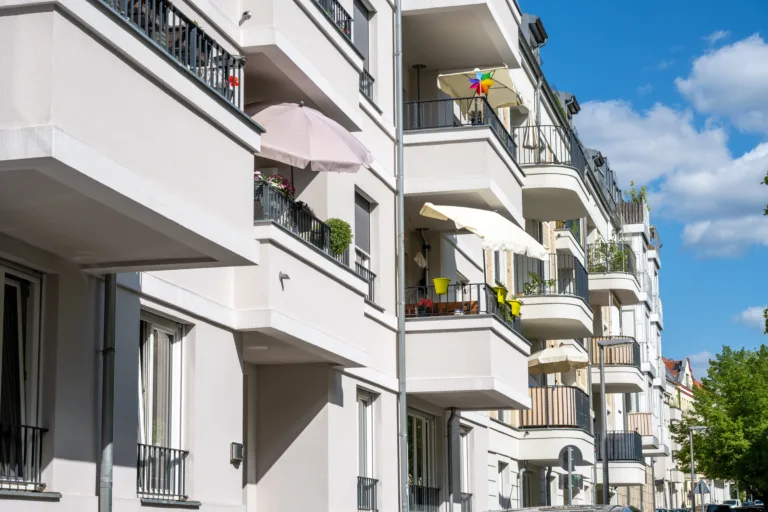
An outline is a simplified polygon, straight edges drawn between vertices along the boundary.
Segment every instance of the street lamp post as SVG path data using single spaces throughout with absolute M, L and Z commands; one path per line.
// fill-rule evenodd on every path
M 691 457 L 690 465 L 691 481 L 691 508 L 692 512 L 696 512 L 695 493 L 695 482 L 694 459 L 693 436 L 693 431 L 705 431 L 708 427 L 700 426 L 690 426 L 689 429 L 690 453 Z M 704 512 L 703 494 L 702 497 L 702 512 Z
M 608 443 L 607 439 L 608 435 L 607 422 L 607 402 L 605 390 L 604 350 L 607 347 L 629 344 L 634 341 L 629 338 L 620 338 L 602 340 L 598 341 L 599 353 L 600 388 L 602 409 L 601 413 L 602 429 L 602 434 L 600 442 L 600 448 L 602 456 L 603 470 L 603 485 L 602 490 L 603 504 L 608 505 L 610 500 L 609 495 L 609 480 Z

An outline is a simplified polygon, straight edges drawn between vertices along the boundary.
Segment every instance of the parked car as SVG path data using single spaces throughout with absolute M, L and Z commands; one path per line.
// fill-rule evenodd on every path
M 706 507 L 706 512 L 732 512 L 732 508 L 730 505 L 723 503 L 725 504 L 708 504 Z
M 723 504 L 732 507 L 741 507 L 742 503 L 740 499 L 727 499 L 729 500 L 724 500 Z

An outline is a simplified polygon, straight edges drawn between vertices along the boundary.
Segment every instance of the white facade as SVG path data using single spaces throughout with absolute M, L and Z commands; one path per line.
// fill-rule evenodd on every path
M 209 511 L 399 510 L 396 242 L 393 3 L 389 0 L 182 0 L 10 0 L 0 6 L 0 304 L 3 391 L 0 412 L 0 496 L 16 510 L 96 511 L 99 498 L 102 406 L 102 342 L 106 327 L 104 274 L 117 273 L 115 333 L 114 511 L 183 506 Z M 558 459 L 565 446 L 577 447 L 582 459 L 574 466 L 573 505 L 600 501 L 602 458 L 595 452 L 597 436 L 608 430 L 611 500 L 651 510 L 654 484 L 673 482 L 661 347 L 660 248 L 643 203 L 623 203 L 607 160 L 578 140 L 572 125 L 579 104 L 573 96 L 551 90 L 540 68 L 537 44 L 547 37 L 540 20 L 522 13 L 516 2 L 404 1 L 406 360 L 409 490 L 412 508 L 426 512 L 484 511 L 569 502 L 567 476 Z M 355 174 L 315 173 L 261 157 L 262 128 L 246 113 L 272 102 L 304 102 L 345 127 L 369 148 L 376 162 Z M 545 261 L 484 249 L 478 237 L 418 214 L 424 202 L 492 210 L 523 228 L 549 250 Z M 519 95 L 516 104 L 492 106 L 480 97 L 454 98 L 437 87 L 438 75 L 482 66 L 507 73 Z M 568 350 L 590 365 L 563 372 L 529 370 L 528 359 L 546 349 Z M 345 253 L 332 255 L 325 240 L 328 219 L 346 220 L 355 236 Z M 631 343 L 606 349 L 605 383 L 608 424 L 603 426 L 597 349 L 601 340 L 626 337 Z M 297 192 L 291 199 L 255 179 L 253 172 L 290 179 Z M 438 292 L 431 279 L 450 278 L 447 292 Z M 521 314 L 514 316 L 510 293 L 523 300 Z

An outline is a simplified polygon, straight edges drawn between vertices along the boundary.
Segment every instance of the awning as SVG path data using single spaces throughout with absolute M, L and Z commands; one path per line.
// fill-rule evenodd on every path
M 466 98 L 471 97 L 475 94 L 471 88 L 469 80 L 479 73 L 490 73 L 493 83 L 485 96 L 488 102 L 492 108 L 511 107 L 516 108 L 523 113 L 528 113 L 529 109 L 524 103 L 514 84 L 510 70 L 506 66 L 497 68 L 478 69 L 456 73 L 439 74 L 437 80 L 439 89 L 453 98 Z M 461 108 L 466 109 L 468 104 L 463 104 Z
M 547 348 L 530 356 L 528 360 L 529 374 L 548 374 L 566 372 L 587 367 L 589 363 L 588 355 L 576 347 L 574 341 L 570 340 L 565 340 L 561 342 L 560 346 Z
M 421 210 L 420 215 L 438 220 L 453 221 L 458 229 L 464 229 L 477 235 L 482 239 L 484 249 L 495 250 L 505 250 L 543 260 L 547 258 L 549 252 L 543 246 L 521 228 L 509 220 L 497 213 L 473 208 L 450 206 L 437 206 L 430 203 L 425 203 Z

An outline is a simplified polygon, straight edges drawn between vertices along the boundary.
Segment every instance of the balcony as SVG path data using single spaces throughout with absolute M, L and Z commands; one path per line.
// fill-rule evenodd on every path
M 411 287 L 406 289 L 407 381 L 409 393 L 445 408 L 455 407 L 467 410 L 482 410 L 506 408 L 522 409 L 529 406 L 530 400 L 527 395 L 527 358 L 530 353 L 530 344 L 519 332 L 519 320 L 511 315 L 510 305 L 498 303 L 495 292 L 486 284 L 450 284 L 445 294 L 437 294 L 434 287 Z
M 186 460 L 189 455 L 188 451 L 142 444 L 138 444 L 137 469 L 137 496 L 145 502 L 187 501 L 188 497 L 186 493 Z
M 629 393 L 646 391 L 645 378 L 640 369 L 641 358 L 639 345 L 633 338 L 625 336 L 611 336 L 607 337 L 592 337 L 592 379 L 593 389 L 599 390 L 600 386 L 599 357 L 600 350 L 598 346 L 598 341 L 616 338 L 631 340 L 631 343 L 604 348 L 604 368 L 606 393 Z
M 42 447 L 43 435 L 48 431 L 42 428 L 20 425 L 0 424 L 0 490 L 27 491 L 43 491 L 46 486 L 42 481 Z
M 617 242 L 600 242 L 588 245 L 589 279 L 590 304 L 601 306 L 609 306 L 609 295 L 614 292 L 623 306 L 639 304 L 642 299 L 635 255 L 629 244 Z
M 653 415 L 649 412 L 631 412 L 626 414 L 626 423 L 628 431 L 636 432 L 641 435 L 642 439 L 643 452 L 647 456 L 663 456 L 667 447 L 661 448 L 663 445 L 657 436 L 654 428 Z
M 676 406 L 672 405 L 669 408 L 670 421 L 681 421 L 683 416 L 681 409 Z
M 0 112 L 0 233 L 98 273 L 157 269 L 244 265 L 258 263 L 258 248 L 250 235 L 250 192 L 246 192 L 253 173 L 253 154 L 259 151 L 261 128 L 240 109 L 243 93 L 242 61 L 230 44 L 197 26 L 172 3 L 164 0 L 121 2 L 100 0 L 72 2 L 65 13 L 59 9 L 25 10 L 17 15 L 2 17 L 0 32 L 14 34 L 14 44 L 0 47 L 0 60 L 10 66 L 0 77 L 0 88 L 9 107 Z M 34 76 L 36 87 L 29 87 L 29 76 Z
M 648 237 L 650 232 L 649 215 L 648 207 L 645 202 L 637 201 L 623 201 L 617 204 L 618 213 L 624 226 L 625 231 L 630 232 L 636 232 L 645 233 Z
M 662 302 L 658 294 L 655 294 L 653 298 L 653 308 L 650 317 L 650 321 L 656 324 L 659 330 L 663 330 L 663 307 Z
M 525 217 L 545 221 L 554 221 L 560 219 L 577 219 L 587 216 L 589 204 L 588 194 L 584 180 L 586 160 L 582 146 L 570 128 L 549 125 L 516 127 L 512 132 L 518 148 L 518 162 L 526 174 L 525 185 L 523 192 L 523 205 Z
M 287 197 L 278 189 L 263 182 L 255 182 L 253 205 L 254 226 L 252 235 L 260 245 L 262 258 L 261 265 L 234 268 L 234 300 L 237 311 L 237 327 L 245 332 L 243 353 L 246 361 L 261 364 L 325 362 L 350 367 L 364 366 L 369 362 L 365 342 L 358 334 L 363 330 L 366 298 L 374 297 L 375 275 L 366 268 L 353 269 L 350 265 L 348 249 L 340 254 L 333 254 L 330 244 L 330 228 L 313 214 L 307 206 Z M 322 290 L 322 300 L 312 299 L 312 291 Z M 338 322 L 338 311 L 345 311 L 345 322 Z
M 585 266 L 585 253 L 582 241 L 581 222 L 578 220 L 569 220 L 567 221 L 556 221 L 555 228 L 555 248 L 557 252 L 569 254 L 577 258 L 582 265 Z
M 440 489 L 436 488 L 419 485 L 409 485 L 408 500 L 409 498 L 409 511 L 416 512 L 439 512 L 440 508 Z
M 529 388 L 529 395 L 531 399 L 531 408 L 520 412 L 520 427 L 528 432 L 520 442 L 520 457 L 526 460 L 532 460 L 541 465 L 557 464 L 559 454 L 563 447 L 570 445 L 578 447 L 583 455 L 584 463 L 590 465 L 594 463 L 594 440 L 590 432 L 590 424 L 591 420 L 589 396 L 577 387 L 558 386 L 556 387 L 539 387 Z
M 686 476 L 683 472 L 676 468 L 674 468 L 669 470 L 669 481 L 673 483 L 679 484 L 683 484 L 685 482 Z
M 521 317 L 522 334 L 528 338 L 547 339 L 565 339 L 592 336 L 593 320 L 593 312 L 589 305 L 588 278 L 586 271 L 577 258 L 571 255 L 558 253 L 549 255 L 548 259 L 544 261 L 520 255 L 514 256 L 514 280 L 516 293 L 524 295 Z
M 378 499 L 377 494 L 378 480 L 364 477 L 357 477 L 357 497 L 358 511 L 378 511 Z
M 482 63 L 505 63 L 511 68 L 520 66 L 518 35 L 521 15 L 516 3 L 510 3 L 503 0 L 403 0 L 403 38 L 405 67 L 420 64 L 439 69 L 472 69 Z M 471 44 L 456 34 L 472 34 Z
M 409 102 L 404 105 L 405 160 L 410 172 L 406 173 L 405 189 L 406 195 L 406 213 L 416 224 L 414 228 L 435 228 L 426 220 L 417 214 L 425 202 L 494 210 L 522 224 L 522 192 L 523 176 L 515 161 L 516 145 L 500 120 L 484 98 L 473 98 L 449 99 Z
M 607 458 L 609 462 L 609 485 L 645 485 L 646 472 L 643 453 L 641 436 L 637 432 L 615 431 L 609 431 L 607 441 Z M 597 465 L 597 483 L 603 483 L 602 465 L 603 458 L 600 433 L 595 438 Z

